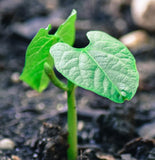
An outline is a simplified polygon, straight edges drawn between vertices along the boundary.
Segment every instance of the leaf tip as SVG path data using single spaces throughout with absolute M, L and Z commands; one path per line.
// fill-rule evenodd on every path
M 45 30 L 50 31 L 52 29 L 52 25 L 50 23 L 45 29 Z
M 77 13 L 77 12 L 74 8 L 71 13 L 71 17 L 72 15 L 76 15 Z

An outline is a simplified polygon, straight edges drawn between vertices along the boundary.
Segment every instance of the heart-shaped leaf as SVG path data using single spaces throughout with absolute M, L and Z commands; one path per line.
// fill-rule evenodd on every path
M 89 45 L 87 47 L 79 49 L 80 48 L 74 48 L 66 44 L 62 43 L 58 43 L 51 47 L 50 52 L 54 60 L 56 68 L 61 74 L 75 84 L 81 87 L 92 91 L 100 95 L 108 98 L 113 101 L 118 103 L 122 103 L 126 100 L 130 100 L 134 95 L 137 89 L 139 81 L 139 76 L 138 72 L 136 68 L 135 60 L 133 56 L 130 52 L 121 42 L 114 38 L 103 32 L 97 31 L 91 31 L 87 33 L 87 36 L 90 41 Z
M 48 85 L 49 83 L 49 79 L 46 74 L 44 70 L 44 63 L 47 62 L 48 62 L 48 64 L 52 65 L 52 59 L 49 52 L 51 46 L 58 42 L 64 42 L 70 45 L 74 43 L 75 37 L 75 28 L 76 12 L 74 9 L 71 14 L 65 22 L 61 25 L 60 26 L 57 31 L 54 35 L 50 35 L 49 32 L 51 28 L 51 25 L 47 26 L 49 27 L 45 29 L 43 28 L 39 30 L 39 31 L 33 39 L 27 49 L 26 55 L 26 59 L 25 66 L 23 72 L 20 77 L 20 79 L 24 81 L 28 84 L 34 89 L 40 92 L 44 90 Z

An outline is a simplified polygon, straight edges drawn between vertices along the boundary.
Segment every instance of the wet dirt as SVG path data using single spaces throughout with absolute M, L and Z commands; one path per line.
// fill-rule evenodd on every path
M 130 11 L 130 4 L 124 4 L 118 6 L 109 13 L 107 8 L 109 2 L 103 1 L 101 6 L 101 0 L 94 3 L 88 1 L 59 1 L 59 3 L 51 1 L 49 6 L 48 0 L 44 3 L 39 0 L 32 1 L 18 0 L 14 3 L 10 0 L 1 0 L 0 3 L 0 140 L 7 138 L 11 139 L 16 146 L 10 150 L 8 149 L 0 149 L 0 160 L 66 160 L 67 140 L 67 136 L 66 121 L 67 113 L 66 94 L 51 84 L 43 93 L 38 93 L 30 88 L 18 79 L 24 65 L 25 55 L 26 48 L 36 30 L 27 37 L 21 32 L 15 30 L 14 24 L 25 24 L 31 19 L 34 24 L 33 18 L 41 17 L 45 19 L 50 15 L 57 16 L 64 20 L 67 16 L 72 8 L 76 8 L 79 13 L 78 17 L 81 21 L 77 26 L 77 38 L 75 43 L 75 47 L 84 47 L 88 42 L 84 34 L 90 29 L 96 28 L 106 31 L 117 38 L 133 30 L 141 29 L 133 23 Z M 136 50 L 131 50 L 137 61 L 137 66 L 140 73 L 140 86 L 135 96 L 130 102 L 126 102 L 122 104 L 117 104 L 84 89 L 78 88 L 76 93 L 77 99 L 78 121 L 78 160 L 155 160 L 155 73 L 153 68 L 155 60 L 155 46 L 150 47 L 140 48 Z M 118 28 L 115 23 L 121 17 L 125 22 L 127 26 L 122 29 Z M 148 32 L 151 38 L 155 39 L 155 34 Z M 91 22 L 91 27 L 84 20 Z M 83 28 L 79 25 L 81 22 L 85 27 Z M 57 75 L 65 81 L 58 72 Z M 58 23 L 54 27 L 56 30 Z M 89 7 L 91 9 L 84 9 Z M 17 27 L 23 27 L 20 25 Z

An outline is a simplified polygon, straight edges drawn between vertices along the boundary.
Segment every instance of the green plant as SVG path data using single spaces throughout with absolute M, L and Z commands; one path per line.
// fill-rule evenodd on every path
M 72 48 L 75 38 L 75 28 L 76 12 L 74 9 L 71 14 L 68 18 L 58 29 L 55 34 L 51 35 L 47 32 L 49 32 L 51 28 L 50 24 L 47 29 L 40 29 L 28 47 L 26 54 L 26 60 L 24 69 L 20 79 L 26 82 L 34 89 L 41 92 L 47 87 L 50 80 L 56 86 L 67 92 L 68 100 L 67 98 L 68 108 L 68 133 L 69 131 L 68 140 L 69 145 L 68 154 L 68 160 L 75 160 L 77 157 L 77 116 L 76 111 L 75 88 L 78 86 L 94 92 L 111 100 L 117 103 L 122 103 L 126 100 L 130 100 L 134 95 L 137 89 L 139 80 L 139 76 L 136 67 L 135 60 L 130 52 L 121 42 L 107 34 L 103 32 L 99 31 L 91 31 L 86 34 L 90 42 L 85 48 Z M 57 78 L 54 71 L 54 67 L 68 80 L 68 84 L 64 83 Z

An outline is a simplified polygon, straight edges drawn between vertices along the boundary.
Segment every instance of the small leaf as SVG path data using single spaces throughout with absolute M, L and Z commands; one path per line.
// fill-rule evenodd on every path
M 52 66 L 52 58 L 50 55 L 49 51 L 51 46 L 58 42 L 64 42 L 70 44 L 72 44 L 74 42 L 75 36 L 75 28 L 76 12 L 74 9 L 71 14 L 66 21 L 62 24 L 58 30 L 55 35 L 50 35 L 49 32 L 51 29 L 51 25 L 50 25 L 45 29 L 43 28 L 39 30 L 39 31 L 33 39 L 27 49 L 26 55 L 26 59 L 25 66 L 23 72 L 20 77 L 20 79 L 24 81 L 28 84 L 34 89 L 40 92 L 41 92 L 47 87 L 49 83 L 49 79 L 46 74 L 44 70 L 44 63 L 46 62 L 50 65 Z M 66 34 L 67 38 L 64 37 Z M 70 31 L 71 29 L 71 33 Z
M 28 84 L 34 89 L 40 92 L 47 87 L 48 83 L 49 83 L 49 79 L 46 75 L 44 71 L 44 64 L 46 61 L 50 61 L 48 59 L 49 52 L 48 51 L 49 47 L 57 42 L 57 40 L 53 35 L 49 35 L 48 33 L 51 28 L 50 24 L 47 29 L 40 29 L 36 36 L 33 39 L 27 49 L 26 55 L 26 59 L 25 66 L 23 72 L 20 77 L 20 79 L 24 81 Z
M 74 48 L 66 44 L 62 43 L 58 43 L 51 47 L 50 52 L 53 58 L 55 63 L 56 69 L 68 79 L 72 82 L 81 87 L 92 91 L 100 95 L 108 98 L 113 101 L 118 103 L 122 103 L 126 100 L 130 100 L 134 95 L 137 89 L 139 80 L 139 75 L 136 68 L 135 60 L 130 52 L 121 42 L 114 38 L 103 32 L 97 31 L 91 31 L 87 33 L 88 39 L 91 41 L 87 47 L 79 49 L 78 48 Z
M 61 41 L 66 43 L 72 46 L 75 40 L 75 26 L 73 24 L 75 23 L 76 19 L 76 14 L 77 14 L 76 10 L 73 9 L 72 13 L 71 11 L 71 14 L 65 22 L 66 23 L 61 24 L 58 29 L 56 33 L 54 34 L 61 38 Z

